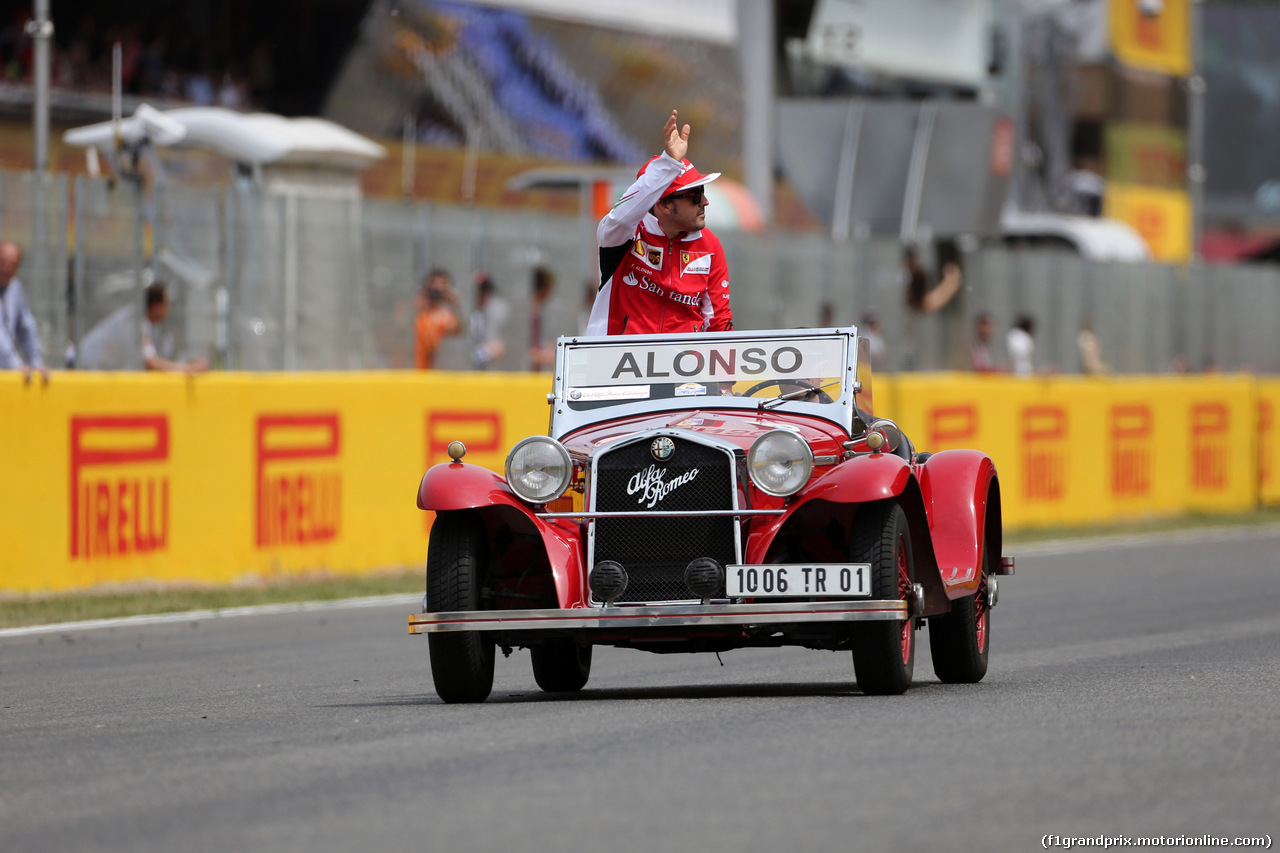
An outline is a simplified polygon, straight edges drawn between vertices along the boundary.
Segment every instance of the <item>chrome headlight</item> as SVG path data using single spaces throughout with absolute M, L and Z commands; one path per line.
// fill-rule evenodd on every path
M 796 434 L 786 430 L 774 429 L 763 434 L 752 445 L 747 455 L 748 469 L 751 479 L 760 490 L 775 496 L 787 496 L 796 492 L 809 480 L 813 467 L 813 454 L 807 443 Z
M 560 497 L 570 485 L 574 466 L 567 451 L 559 442 L 544 436 L 532 436 L 517 443 L 509 453 L 505 463 L 505 472 L 508 483 L 520 498 L 530 503 L 542 504 Z

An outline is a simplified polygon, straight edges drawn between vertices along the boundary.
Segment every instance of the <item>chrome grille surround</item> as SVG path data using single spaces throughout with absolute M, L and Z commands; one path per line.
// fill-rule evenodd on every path
M 696 557 L 711 557 L 726 566 L 741 560 L 741 531 L 739 518 L 730 515 L 708 516 L 703 513 L 739 509 L 738 469 L 735 445 L 682 429 L 660 429 L 637 434 L 599 451 L 591 460 L 590 511 L 640 513 L 624 518 L 593 518 L 589 525 L 588 570 L 599 560 L 616 560 L 627 570 L 629 582 L 619 605 L 668 604 L 696 601 L 684 583 L 684 569 Z M 676 448 L 667 461 L 658 462 L 650 448 L 656 438 L 670 437 Z M 645 511 L 664 514 L 645 518 Z M 713 598 L 725 598 L 723 588 Z

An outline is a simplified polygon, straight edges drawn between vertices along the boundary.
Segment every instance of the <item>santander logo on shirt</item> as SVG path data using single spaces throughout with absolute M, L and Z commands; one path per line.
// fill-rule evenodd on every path
M 624 283 L 630 286 L 638 286 L 641 290 L 653 293 L 659 296 L 666 296 L 666 291 L 662 287 L 654 282 L 646 275 L 637 276 L 635 272 L 631 271 L 626 274 L 622 279 Z

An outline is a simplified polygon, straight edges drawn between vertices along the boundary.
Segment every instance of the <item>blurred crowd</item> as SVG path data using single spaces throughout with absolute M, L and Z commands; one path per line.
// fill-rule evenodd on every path
M 221 106 L 239 110 L 260 109 L 273 78 L 269 44 L 264 40 L 243 57 L 233 58 L 222 64 L 216 62 L 210 46 L 190 34 L 176 35 L 159 19 L 101 26 L 92 14 L 85 14 L 69 32 L 55 31 L 50 79 L 54 87 L 84 92 L 110 92 L 112 87 L 114 44 L 121 44 L 121 81 L 124 94 L 208 106 Z M 30 7 L 12 10 L 7 19 L 0 23 L 0 57 L 4 80 L 14 84 L 32 81 L 34 46 L 25 26 L 31 20 Z
M 437 268 L 430 271 L 421 283 L 416 299 L 416 315 L 414 323 L 414 363 L 419 370 L 436 368 L 438 352 L 445 338 L 467 334 L 471 368 L 479 370 L 489 369 L 507 353 L 506 330 L 511 313 L 509 303 L 487 271 L 479 270 L 474 273 L 472 300 L 469 309 L 454 287 L 452 275 L 446 270 Z M 555 288 L 555 275 L 549 268 L 538 267 L 533 270 L 528 311 L 529 333 L 529 350 L 522 369 L 544 371 L 552 369 L 554 360 L 554 336 L 547 323 L 547 311 Z

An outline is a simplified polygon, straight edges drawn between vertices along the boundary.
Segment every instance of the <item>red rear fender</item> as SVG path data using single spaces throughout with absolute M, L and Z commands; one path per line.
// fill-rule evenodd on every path
M 984 453 L 974 450 L 950 450 L 933 454 L 918 470 L 923 501 L 928 515 L 932 542 L 941 576 L 952 599 L 968 595 L 977 589 L 984 542 L 995 551 L 993 558 L 1000 557 L 1001 533 L 999 526 L 999 488 L 994 464 Z M 995 510 L 994 529 L 987 530 L 988 508 Z

